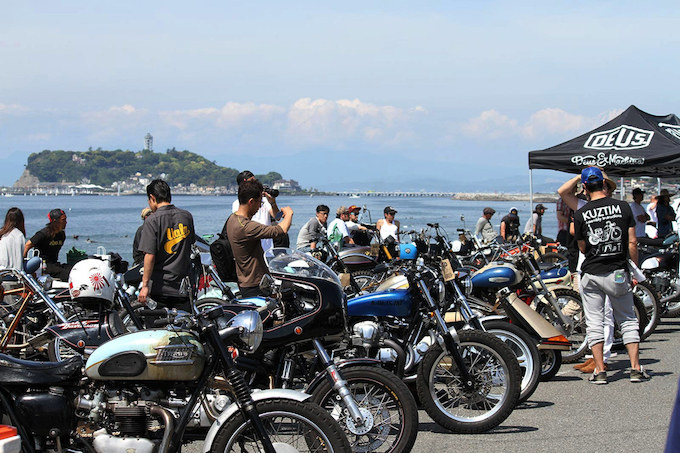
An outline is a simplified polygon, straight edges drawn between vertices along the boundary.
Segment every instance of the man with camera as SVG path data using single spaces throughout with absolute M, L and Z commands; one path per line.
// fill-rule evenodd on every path
M 263 196 L 261 205 L 258 211 L 252 216 L 251 220 L 269 227 L 272 223 L 272 219 L 279 219 L 281 211 L 279 209 L 276 202 L 276 198 L 279 194 L 278 190 L 269 188 L 268 186 L 264 186 Z M 237 175 L 236 181 L 239 186 L 245 181 L 252 181 L 256 180 L 254 174 L 248 170 L 244 170 Z M 273 238 L 261 239 L 262 248 L 265 252 L 273 247 Z M 232 213 L 236 213 L 240 206 L 238 198 L 232 205 Z

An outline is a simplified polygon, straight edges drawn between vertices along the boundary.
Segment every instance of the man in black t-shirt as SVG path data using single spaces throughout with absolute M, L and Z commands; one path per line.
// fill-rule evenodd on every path
M 603 190 L 604 178 L 600 169 L 596 167 L 588 167 L 582 171 L 581 178 L 590 201 L 574 214 L 574 223 L 575 235 L 580 250 L 586 257 L 582 265 L 581 292 L 586 321 L 588 342 L 595 361 L 595 369 L 590 381 L 597 384 L 607 384 L 607 379 L 603 357 L 604 329 L 604 306 L 606 297 L 610 298 L 614 316 L 620 327 L 624 343 L 628 351 L 631 364 L 630 382 L 640 382 L 648 378 L 639 365 L 639 325 L 634 311 L 631 280 L 628 263 L 629 258 L 637 265 L 637 243 L 635 235 L 635 220 L 629 205 L 622 201 L 608 198 Z
M 161 304 L 189 311 L 188 294 L 180 294 L 180 287 L 182 280 L 189 275 L 191 266 L 190 261 L 191 247 L 195 240 L 195 232 L 193 218 L 189 212 L 178 208 L 171 204 L 171 196 L 170 189 L 165 181 L 158 179 L 151 182 L 147 187 L 149 206 L 153 212 L 145 221 L 139 244 L 139 250 L 145 253 L 144 260 L 144 270 L 142 278 L 142 287 L 138 298 L 140 302 L 145 304 L 149 296 L 157 302 Z

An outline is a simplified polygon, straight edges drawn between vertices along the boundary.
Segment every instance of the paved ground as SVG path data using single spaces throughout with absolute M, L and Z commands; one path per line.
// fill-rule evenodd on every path
M 676 394 L 680 372 L 680 319 L 663 319 L 654 334 L 641 345 L 641 362 L 653 377 L 649 382 L 636 384 L 630 383 L 626 369 L 629 365 L 627 356 L 623 350 L 613 360 L 608 384 L 597 386 L 587 382 L 587 376 L 573 369 L 571 365 L 564 364 L 557 376 L 549 382 L 541 383 L 529 401 L 517 408 L 504 423 L 491 432 L 477 435 L 455 435 L 444 430 L 432 421 L 424 411 L 420 411 L 420 430 L 413 452 L 523 452 L 663 452 L 671 412 Z M 194 443 L 186 451 L 199 452 L 201 445 Z

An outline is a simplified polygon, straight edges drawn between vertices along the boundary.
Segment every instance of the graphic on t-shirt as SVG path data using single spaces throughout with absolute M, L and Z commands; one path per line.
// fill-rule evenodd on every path
M 167 228 L 167 241 L 164 246 L 165 251 L 169 254 L 173 254 L 177 251 L 172 249 L 173 247 L 189 236 L 190 232 L 189 228 L 181 223 L 180 222 L 177 228 Z
M 589 253 L 602 256 L 619 254 L 623 252 L 622 230 L 621 226 L 616 223 L 621 223 L 622 215 L 621 207 L 618 205 L 610 205 L 595 208 L 583 211 L 583 218 L 587 227 L 587 236 L 589 244 L 593 247 Z

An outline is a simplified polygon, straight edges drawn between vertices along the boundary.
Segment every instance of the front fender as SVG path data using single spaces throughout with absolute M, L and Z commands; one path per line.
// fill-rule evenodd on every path
M 308 394 L 288 389 L 269 389 L 260 391 L 253 391 L 251 397 L 256 403 L 262 401 L 270 399 L 286 399 L 298 402 L 303 402 L 310 398 Z M 215 438 L 220 429 L 228 419 L 236 414 L 240 409 L 236 403 L 233 403 L 222 412 L 211 426 L 206 436 L 203 447 L 203 452 L 206 453 L 210 451 Z
M 353 359 L 348 359 L 335 363 L 335 366 L 340 370 L 348 368 L 354 366 L 381 366 L 381 361 L 376 359 L 368 358 L 351 358 Z M 314 391 L 327 377 L 325 370 L 322 372 L 317 374 L 307 387 L 305 391 L 306 393 L 311 395 Z

